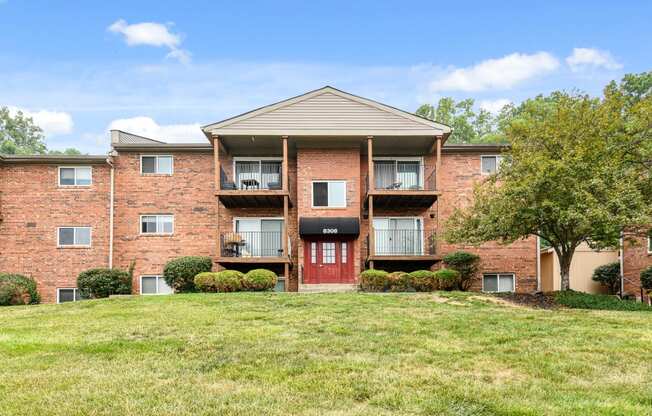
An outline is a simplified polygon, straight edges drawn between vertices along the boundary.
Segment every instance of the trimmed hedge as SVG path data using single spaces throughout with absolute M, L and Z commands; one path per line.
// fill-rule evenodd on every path
M 365 291 L 374 292 L 380 292 L 386 290 L 388 285 L 388 274 L 386 271 L 373 269 L 369 269 L 360 273 L 359 278 L 359 284 L 361 289 Z
M 265 269 L 253 269 L 248 272 L 244 275 L 243 284 L 243 289 L 251 291 L 263 291 L 270 290 L 274 288 L 277 282 L 277 275 L 272 271 Z
M 435 276 L 434 272 L 427 270 L 417 270 L 409 273 L 410 286 L 415 290 L 419 292 L 428 292 L 433 291 L 438 289 L 438 281 Z
M 435 277 L 439 283 L 439 287 L 444 290 L 453 290 L 458 286 L 459 282 L 460 274 L 457 270 L 442 268 L 434 273 Z
M 647 291 L 649 292 L 652 291 L 652 266 L 651 266 L 646 269 L 643 270 L 640 275 L 641 287 Z
M 395 272 L 387 274 L 387 282 L 389 291 L 394 292 L 406 292 L 411 290 L 412 288 L 410 284 L 410 277 L 408 273 L 400 271 Z
M 610 294 L 615 294 L 619 291 L 620 285 L 620 262 L 614 262 L 609 264 L 601 265 L 595 269 L 592 276 L 592 280 L 599 283 L 603 286 L 606 286 L 608 289 Z
M 194 284 L 196 289 L 201 292 L 206 292 L 210 293 L 217 292 L 216 277 L 215 279 L 217 273 L 213 272 L 202 272 L 195 276 L 194 280 Z
M 17 274 L 0 273 L 0 306 L 31 304 L 38 304 L 40 301 L 40 297 L 37 290 L 36 282 L 32 278 Z
M 219 272 L 204 272 L 197 275 L 194 280 L 196 289 L 202 292 L 235 292 L 243 289 L 244 274 L 235 270 L 224 270 Z
M 117 269 L 107 269 L 100 268 L 96 269 L 91 269 L 80 273 L 77 279 L 77 287 L 82 298 L 105 298 L 111 295 L 127 294 L 131 294 L 132 288 L 132 279 L 129 273 L 125 271 Z
M 204 272 L 210 272 L 212 269 L 212 259 L 209 257 L 188 256 L 176 258 L 165 264 L 163 276 L 167 284 L 177 292 L 191 292 L 195 290 L 194 280 L 197 275 Z

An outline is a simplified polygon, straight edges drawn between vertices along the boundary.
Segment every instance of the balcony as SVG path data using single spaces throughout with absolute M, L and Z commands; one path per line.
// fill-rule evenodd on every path
M 234 161 L 233 166 L 233 172 L 230 176 L 224 169 L 220 169 L 220 186 L 217 193 L 221 202 L 228 208 L 243 207 L 283 207 L 284 197 L 289 195 L 289 182 L 287 187 L 283 187 L 283 174 L 282 161 L 249 160 L 247 161 Z
M 436 172 L 434 167 L 427 166 L 417 161 L 376 160 L 373 167 L 374 177 L 373 183 L 370 183 L 368 174 L 366 178 L 367 197 L 364 204 L 368 205 L 368 197 L 373 196 L 374 208 L 428 208 L 436 201 L 439 193 L 436 189 Z
M 218 263 L 290 263 L 290 257 L 284 251 L 282 242 L 283 234 L 281 231 L 240 231 L 223 233 L 220 236 L 221 253 Z M 290 241 L 288 237 L 288 252 L 291 251 Z
M 375 229 L 373 246 L 370 245 L 369 237 L 367 237 L 368 261 L 430 261 L 432 262 L 440 260 L 436 250 L 436 234 L 433 230 L 429 232 L 422 229 Z

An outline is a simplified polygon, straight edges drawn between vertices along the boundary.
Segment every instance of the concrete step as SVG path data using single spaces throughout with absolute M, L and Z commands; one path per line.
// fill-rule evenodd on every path
M 299 292 L 308 293 L 331 292 L 350 292 L 358 290 L 358 284 L 299 284 Z

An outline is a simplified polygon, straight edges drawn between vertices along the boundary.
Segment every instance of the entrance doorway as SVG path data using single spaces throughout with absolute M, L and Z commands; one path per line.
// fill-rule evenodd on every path
M 355 283 L 355 279 L 353 271 L 353 240 L 344 241 L 331 239 L 312 239 L 304 241 L 304 269 L 303 280 L 305 284 L 351 284 Z

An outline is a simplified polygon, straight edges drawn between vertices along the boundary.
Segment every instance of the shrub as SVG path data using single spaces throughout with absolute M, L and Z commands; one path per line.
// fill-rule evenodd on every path
M 212 269 L 212 261 L 210 257 L 187 256 L 177 258 L 170 261 L 164 266 L 164 278 L 167 284 L 177 292 L 191 292 L 195 290 L 194 279 L 198 274 L 205 272 L 210 272 Z
M 194 281 L 195 289 L 201 292 L 217 292 L 216 277 L 217 273 L 211 272 L 202 272 L 195 276 Z
M 555 301 L 559 304 L 571 308 L 609 310 L 634 311 L 652 311 L 652 307 L 648 306 L 647 304 L 628 300 L 622 300 L 615 296 L 611 295 L 591 294 L 567 290 L 555 293 Z
M 235 270 L 224 270 L 215 274 L 215 281 L 216 287 L 218 292 L 233 292 L 242 290 L 245 279 L 245 274 L 239 271 Z M 273 274 L 273 282 L 271 287 L 274 287 L 276 283 L 276 274 L 274 274 L 268 270 L 262 270 Z M 267 290 L 265 289 L 259 289 L 262 290 Z
M 460 273 L 456 270 L 444 268 L 436 271 L 434 274 L 440 288 L 446 290 L 452 290 L 459 286 Z
M 643 270 L 640 275 L 641 287 L 647 291 L 649 292 L 652 291 L 652 266 L 645 269 Z
M 91 269 L 80 273 L 77 279 L 77 287 L 82 298 L 105 298 L 111 295 L 120 294 L 131 294 L 132 284 L 132 280 L 128 272 L 117 269 L 105 269 L 100 268 L 96 269 Z
M 457 251 L 444 256 L 443 261 L 450 269 L 456 270 L 459 274 L 458 282 L 456 284 L 457 289 L 465 291 L 469 289 L 472 283 L 472 281 L 478 271 L 480 257 L 478 255 L 462 251 Z
M 359 282 L 361 289 L 365 291 L 376 292 L 382 291 L 386 290 L 389 285 L 388 278 L 388 274 L 386 271 L 373 269 L 369 269 L 360 273 L 359 278 Z
M 8 274 L 0 273 L 0 306 L 8 305 L 27 304 L 36 304 L 40 302 L 40 297 L 37 290 L 36 282 L 32 278 L 16 274 Z
M 393 292 L 405 292 L 411 290 L 409 273 L 398 271 L 396 272 L 392 272 L 387 275 L 388 289 Z
M 269 290 L 275 287 L 277 281 L 277 277 L 276 273 L 266 269 L 253 269 L 248 272 L 244 275 L 243 286 L 244 289 L 252 291 L 262 291 Z
M 614 294 L 618 292 L 620 285 L 620 262 L 614 262 L 607 264 L 603 265 L 596 268 L 592 276 L 592 280 L 599 283 L 604 286 L 606 286 L 610 294 Z
M 436 290 L 438 287 L 437 280 L 433 271 L 427 270 L 418 270 L 410 273 L 409 272 L 410 286 L 417 291 L 422 292 L 427 292 Z

